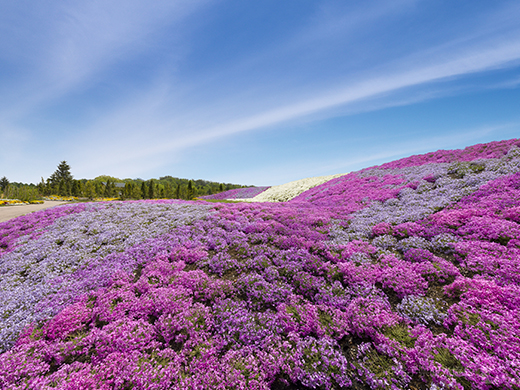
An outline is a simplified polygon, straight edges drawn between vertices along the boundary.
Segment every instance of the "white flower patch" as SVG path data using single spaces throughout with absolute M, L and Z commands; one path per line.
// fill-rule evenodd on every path
M 238 200 L 253 202 L 284 202 L 292 199 L 304 192 L 316 186 L 338 177 L 346 175 L 344 174 L 331 175 L 307 178 L 272 187 L 263 192 L 251 199 L 233 199 Z

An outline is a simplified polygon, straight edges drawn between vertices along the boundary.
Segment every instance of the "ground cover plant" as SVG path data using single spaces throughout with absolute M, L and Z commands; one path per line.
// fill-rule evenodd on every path
M 415 156 L 332 179 L 282 203 L 218 203 L 174 201 L 147 201 L 64 205 L 0 224 L 0 301 L 4 302 L 0 318 L 0 386 L 4 389 L 482 389 L 519 389 L 520 381 L 520 139 L 475 146 L 458 151 L 443 151 Z
M 247 200 L 253 202 L 286 202 L 296 197 L 302 193 L 310 189 L 326 182 L 332 179 L 344 175 L 342 174 L 332 175 L 307 178 L 294 181 L 280 185 L 273 186 L 252 198 Z
M 251 199 L 270 188 L 270 187 L 266 186 L 261 187 L 253 187 L 241 188 L 233 189 L 215 194 L 212 195 L 200 196 L 199 199 L 214 200 L 226 200 L 247 199 Z

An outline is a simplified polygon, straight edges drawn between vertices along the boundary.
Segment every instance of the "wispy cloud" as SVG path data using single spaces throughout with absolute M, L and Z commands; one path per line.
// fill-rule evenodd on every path
M 426 51 L 421 62 L 421 53 L 415 53 L 409 58 L 405 58 L 387 65 L 388 71 L 378 67 L 377 74 L 367 76 L 363 79 L 338 87 L 334 90 L 314 91 L 315 98 L 302 100 L 296 96 L 284 105 L 243 116 L 238 112 L 216 114 L 210 118 L 202 113 L 207 107 L 195 108 L 189 117 L 173 110 L 173 116 L 164 115 L 164 107 L 169 105 L 168 94 L 161 90 L 160 98 L 151 105 L 140 100 L 109 119 L 104 124 L 96 123 L 85 132 L 92 133 L 105 131 L 124 138 L 120 141 L 128 152 L 123 154 L 101 153 L 96 165 L 121 165 L 133 162 L 144 170 L 161 165 L 157 159 L 150 159 L 151 156 L 180 154 L 187 149 L 235 134 L 267 128 L 305 118 L 311 120 L 314 115 L 322 117 L 329 111 L 348 110 L 353 105 L 365 102 L 370 106 L 370 99 L 387 96 L 386 105 L 414 103 L 414 98 L 405 103 L 401 100 L 392 101 L 392 95 L 406 88 L 414 88 L 437 82 L 510 66 L 520 60 L 520 34 L 507 41 L 488 41 L 480 45 L 473 43 L 469 48 L 458 45 L 445 45 L 437 50 L 430 48 Z M 210 121 L 217 122 L 227 116 L 236 118 L 213 126 Z M 437 53 L 438 60 L 432 59 L 431 52 Z M 115 132 L 109 128 L 117 128 L 121 130 Z M 442 89 L 434 95 L 442 95 Z M 157 97 L 154 92 L 150 92 L 151 96 Z
M 73 85 L 84 80 L 96 72 L 129 56 L 140 54 L 153 42 L 154 32 L 166 23 L 170 25 L 174 25 L 204 2 L 199 0 L 192 1 L 184 0 L 154 2 L 153 7 L 150 3 L 140 0 L 119 0 L 110 2 L 100 1 L 77 2 L 74 7 L 67 7 L 63 9 L 55 32 L 56 40 L 49 50 L 46 65 L 47 71 L 52 79 L 60 80 L 65 86 Z
M 76 88 L 84 88 L 93 83 L 99 82 L 100 73 L 132 57 L 141 55 L 152 45 L 156 32 L 166 25 L 175 26 L 196 9 L 209 2 L 209 0 L 195 0 L 155 1 L 152 7 L 148 2 L 140 0 L 119 0 L 107 2 L 97 1 L 74 1 L 57 4 L 48 4 L 48 9 L 42 7 L 41 12 L 49 18 L 53 18 L 53 23 L 40 23 L 40 27 L 44 30 L 23 39 L 27 49 L 34 54 L 28 59 L 23 80 L 14 88 L 9 91 L 10 98 L 0 111 L 0 117 L 20 117 L 41 106 L 52 103 L 65 96 Z
M 202 129 L 198 134 L 186 136 L 182 139 L 159 145 L 152 153 L 193 145 L 199 142 L 208 142 L 215 138 L 266 127 L 307 116 L 339 106 L 346 105 L 403 89 L 455 77 L 459 77 L 478 72 L 504 67 L 512 62 L 520 60 L 520 36 L 519 39 L 511 42 L 503 43 L 496 43 L 490 47 L 480 48 L 460 53 L 454 53 L 442 62 L 425 64 L 414 69 L 404 70 L 391 74 L 369 78 L 334 91 L 324 91 L 314 99 L 301 101 L 263 112 L 210 128 Z

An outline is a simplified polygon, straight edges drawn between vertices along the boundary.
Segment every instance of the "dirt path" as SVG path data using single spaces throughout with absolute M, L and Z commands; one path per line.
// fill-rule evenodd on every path
M 55 201 L 44 201 L 44 204 L 21 205 L 9 206 L 4 206 L 0 207 L 0 222 L 3 222 L 19 216 L 27 214 L 36 211 L 59 205 L 64 204 L 69 202 Z

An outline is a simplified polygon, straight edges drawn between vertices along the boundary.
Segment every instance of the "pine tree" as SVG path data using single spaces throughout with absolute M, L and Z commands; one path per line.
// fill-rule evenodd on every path
M 148 187 L 148 197 L 149 199 L 153 199 L 156 197 L 155 194 L 155 184 L 153 179 L 152 178 L 149 182 Z
M 67 195 L 67 190 L 66 183 L 64 180 L 60 180 L 58 186 L 58 194 L 61 196 L 63 196 Z
M 10 183 L 8 179 L 5 176 L 0 179 L 0 188 L 2 193 L 7 192 L 7 190 L 9 186 Z
M 71 184 L 73 179 L 73 177 L 70 172 L 70 167 L 66 161 L 62 161 L 58 166 L 56 171 L 52 174 L 48 180 L 48 183 L 55 191 L 58 190 L 59 195 L 70 195 L 71 188 Z
M 187 188 L 187 199 L 190 200 L 193 198 L 194 191 L 193 193 L 193 187 L 192 180 L 189 180 Z
M 148 190 L 145 182 L 143 181 L 141 184 L 141 193 L 142 199 L 146 199 L 148 195 Z
M 38 191 L 40 195 L 48 195 L 47 190 L 47 188 L 44 180 L 42 176 L 40 182 L 37 186 Z

